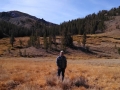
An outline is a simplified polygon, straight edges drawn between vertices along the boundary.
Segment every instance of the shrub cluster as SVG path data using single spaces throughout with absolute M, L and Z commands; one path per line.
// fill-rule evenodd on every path
M 49 85 L 49 89 L 58 88 L 57 89 L 59 88 L 59 90 L 72 90 L 74 88 L 78 88 L 85 87 L 83 88 L 88 89 L 89 88 L 88 81 L 84 76 L 81 76 L 77 78 L 71 80 L 68 78 L 64 79 L 64 81 L 63 81 L 59 79 L 57 79 L 59 78 L 54 76 L 52 77 L 53 76 L 49 77 L 46 79 L 46 86 L 48 87 Z M 51 87 L 52 88 L 50 88 L 50 87 Z

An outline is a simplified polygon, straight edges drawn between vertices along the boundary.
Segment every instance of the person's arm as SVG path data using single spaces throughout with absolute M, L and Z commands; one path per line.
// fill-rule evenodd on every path
M 57 57 L 56 62 L 56 63 L 59 69 L 59 57 Z
M 67 60 L 65 56 L 65 69 L 67 66 Z
M 67 66 L 67 58 L 66 60 L 66 68 Z

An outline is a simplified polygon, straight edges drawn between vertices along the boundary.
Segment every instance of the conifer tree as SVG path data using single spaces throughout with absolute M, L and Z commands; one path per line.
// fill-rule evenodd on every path
M 15 41 L 14 35 L 14 31 L 12 30 L 10 38 L 10 43 L 13 48 L 13 45 Z
M 87 36 L 86 35 L 86 30 L 83 35 L 82 43 L 84 48 L 85 48 Z
M 29 41 L 28 39 L 28 46 L 32 46 L 38 48 L 40 48 L 40 41 L 38 33 L 38 30 L 34 28 L 33 28 L 32 32 L 32 36 L 31 34 Z
M 41 37 L 37 36 L 37 42 L 36 47 L 39 48 L 40 48 L 40 38 Z
M 44 47 L 47 53 L 48 50 L 48 45 L 49 47 L 47 37 L 47 33 L 46 29 L 43 37 L 43 39 Z
M 50 34 L 49 37 L 49 49 L 52 50 L 52 38 Z
M 65 41 L 66 37 L 65 39 L 66 35 L 66 29 L 64 28 L 61 33 L 61 50 L 66 51 L 66 39 Z

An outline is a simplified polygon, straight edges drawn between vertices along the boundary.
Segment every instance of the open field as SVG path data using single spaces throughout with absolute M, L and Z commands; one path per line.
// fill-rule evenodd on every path
M 88 60 L 78 59 L 74 60 L 68 59 L 68 63 L 65 75 L 65 79 L 62 83 L 56 76 L 56 69 L 57 71 L 56 62 L 56 57 L 51 57 L 31 58 L 12 58 L 14 57 L 9 58 L 1 57 L 0 60 L 0 90 L 120 90 L 120 60 L 118 59 L 92 59 Z

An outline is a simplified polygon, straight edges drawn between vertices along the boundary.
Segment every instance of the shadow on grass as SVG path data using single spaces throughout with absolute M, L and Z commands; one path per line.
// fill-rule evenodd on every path
M 93 52 L 92 52 L 89 47 L 80 47 L 74 46 L 72 47 L 71 48 L 71 49 L 81 51 L 85 53 L 92 54 L 97 54 Z

